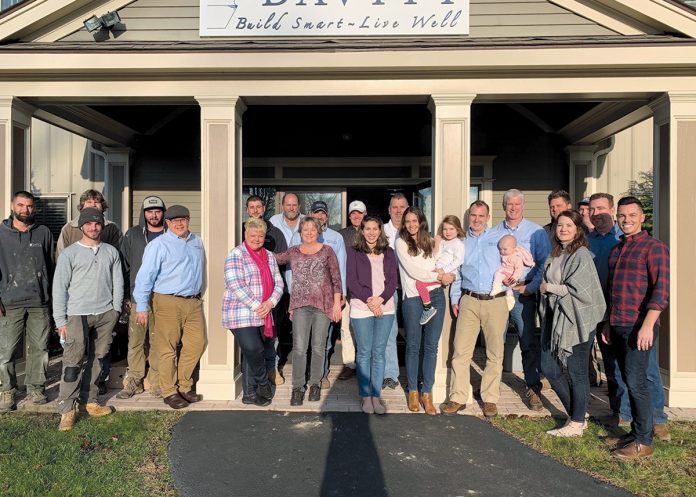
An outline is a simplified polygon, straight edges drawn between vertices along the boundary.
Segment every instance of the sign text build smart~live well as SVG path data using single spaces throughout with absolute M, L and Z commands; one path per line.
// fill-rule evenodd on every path
M 229 37 L 308 36 L 336 37 L 345 36 L 424 36 L 467 35 L 469 30 L 469 0 L 200 0 L 200 35 Z

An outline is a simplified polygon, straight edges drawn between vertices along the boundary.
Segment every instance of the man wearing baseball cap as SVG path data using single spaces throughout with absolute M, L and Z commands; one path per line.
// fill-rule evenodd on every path
M 345 303 L 346 287 L 346 262 L 347 256 L 343 237 L 336 231 L 328 227 L 329 212 L 328 205 L 323 200 L 319 200 L 312 203 L 310 209 L 311 216 L 319 220 L 322 226 L 322 231 L 319 235 L 319 242 L 326 244 L 334 250 L 339 263 L 339 268 L 341 275 L 343 300 Z M 328 379 L 329 365 L 329 353 L 332 347 L 332 334 L 330 329 L 328 334 L 327 343 L 327 351 L 325 358 L 324 377 L 321 382 L 321 387 L 325 389 L 330 387 L 330 383 Z M 291 240 L 290 247 L 301 244 L 300 233 L 296 231 Z M 288 288 L 291 288 L 292 280 L 292 270 L 286 272 L 286 280 Z
M 166 207 L 162 199 L 156 196 L 148 196 L 143 201 L 139 218 L 139 224 L 129 229 L 123 237 L 120 249 L 126 283 L 125 288 L 126 307 L 130 310 L 128 333 L 128 370 L 123 382 L 123 389 L 116 396 L 121 399 L 129 398 L 144 391 L 143 379 L 145 378 L 146 362 L 149 366 L 147 377 L 150 393 L 156 397 L 160 396 L 159 378 L 157 370 L 157 363 L 155 354 L 146 354 L 145 342 L 148 335 L 148 327 L 136 323 L 136 310 L 131 305 L 131 296 L 135 288 L 136 277 L 141 265 L 144 252 L 147 245 L 165 232 L 164 217 Z M 147 349 L 151 350 L 151 338 Z
M 136 303 L 136 323 L 144 327 L 148 326 L 151 309 L 154 322 L 151 335 L 153 351 L 157 358 L 160 388 L 164 403 L 174 409 L 186 408 L 190 403 L 199 401 L 203 398 L 194 392 L 192 374 L 203 352 L 205 343 L 205 328 L 202 302 L 200 296 L 203 278 L 204 249 L 200 238 L 189 231 L 190 212 L 184 205 L 172 205 L 165 212 L 167 231 L 146 246 L 132 295 Z M 181 349 L 177 358 L 177 349 L 181 343 Z
M 355 346 L 349 320 L 350 307 L 348 303 L 349 299 L 347 297 L 342 313 L 340 336 L 341 337 L 342 357 L 344 366 L 338 377 L 339 380 L 346 380 L 356 375 L 355 354 Z M 351 247 L 355 244 L 356 235 L 365 216 L 367 211 L 365 204 L 359 200 L 354 200 L 349 205 L 349 225 L 338 232 L 343 236 L 345 247 Z
M 81 240 L 65 248 L 58 260 L 53 283 L 53 315 L 58 332 L 64 345 L 62 375 L 59 389 L 58 410 L 61 415 L 59 431 L 68 431 L 72 429 L 76 419 L 75 401 L 80 411 L 96 417 L 111 414 L 112 409 L 97 403 L 97 380 L 102 368 L 102 363 L 112 343 L 112 331 L 121 311 L 124 288 L 123 276 L 119 253 L 114 247 L 100 241 L 105 222 L 101 209 L 86 207 L 81 210 L 78 225 L 84 235 Z M 83 362 L 86 353 L 87 359 Z

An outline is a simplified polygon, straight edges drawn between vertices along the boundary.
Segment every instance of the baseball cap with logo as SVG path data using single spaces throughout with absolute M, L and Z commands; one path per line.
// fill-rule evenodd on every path
M 96 222 L 105 225 L 104 217 L 102 211 L 96 208 L 88 207 L 89 208 L 84 208 L 80 211 L 80 215 L 78 221 L 78 227 L 81 228 L 86 224 L 92 222 Z
M 317 212 L 322 211 L 327 214 L 328 214 L 328 207 L 325 201 L 316 201 L 311 204 L 310 212 L 313 213 Z
M 162 199 L 156 196 L 147 196 L 143 201 L 143 210 L 153 209 L 155 208 L 159 209 L 166 210 L 165 204 Z
M 367 211 L 366 206 L 363 202 L 358 200 L 354 200 L 349 204 L 349 208 L 348 210 L 349 214 L 355 211 L 357 211 L 364 214 Z

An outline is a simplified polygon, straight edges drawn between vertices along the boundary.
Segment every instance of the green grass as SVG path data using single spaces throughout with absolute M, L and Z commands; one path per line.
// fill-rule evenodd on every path
M 673 441 L 668 443 L 658 441 L 654 443 L 655 453 L 652 458 L 633 462 L 623 462 L 614 460 L 610 457 L 608 448 L 600 439 L 610 433 L 603 426 L 590 422 L 588 430 L 582 438 L 559 439 L 543 433 L 557 424 L 550 419 L 509 418 L 498 417 L 492 422 L 495 426 L 512 435 L 536 450 L 547 455 L 560 462 L 641 496 L 649 497 L 689 497 L 696 496 L 696 422 L 670 422 L 669 426 Z M 623 430 L 613 428 L 613 434 L 624 434 Z
M 103 418 L 80 417 L 73 431 L 61 433 L 57 431 L 59 415 L 13 413 L 0 415 L 0 495 L 4 497 L 83 497 L 106 497 L 113 496 L 136 497 L 144 496 L 175 497 L 176 493 L 170 476 L 167 450 L 172 428 L 181 417 L 180 413 L 158 412 L 118 412 Z

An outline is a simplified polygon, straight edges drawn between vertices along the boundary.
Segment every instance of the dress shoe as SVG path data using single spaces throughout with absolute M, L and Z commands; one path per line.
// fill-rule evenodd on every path
M 422 403 L 424 410 L 427 415 L 434 416 L 438 415 L 438 412 L 434 406 L 432 400 L 432 394 L 428 393 L 422 393 Z
M 635 460 L 649 457 L 653 455 L 654 451 L 653 447 L 642 444 L 636 441 L 633 441 L 623 447 L 617 448 L 611 451 L 611 456 L 621 460 Z
M 420 406 L 419 397 L 418 391 L 409 391 L 408 398 L 408 409 L 412 412 L 417 412 L 420 410 Z
M 189 403 L 178 393 L 176 393 L 171 395 L 164 398 L 163 402 L 173 409 L 180 409 L 185 408 L 189 406 Z
M 181 393 L 180 391 L 180 396 L 189 403 L 193 403 L 201 401 L 203 399 L 202 395 L 196 394 L 196 393 L 192 391 Z
M 484 417 L 489 418 L 497 416 L 498 413 L 497 406 L 495 403 L 484 402 L 482 412 L 483 410 L 483 413 Z
M 356 374 L 356 370 L 355 368 L 351 368 L 347 366 L 344 366 L 338 376 L 338 380 L 347 380 L 355 376 Z
M 450 401 L 444 403 L 440 405 L 440 410 L 443 415 L 455 415 L 460 411 L 466 409 L 466 404 L 461 404 L 450 400 Z
M 653 431 L 654 437 L 661 441 L 667 442 L 671 441 L 671 435 L 667 427 L 667 423 L 663 424 L 653 424 Z

